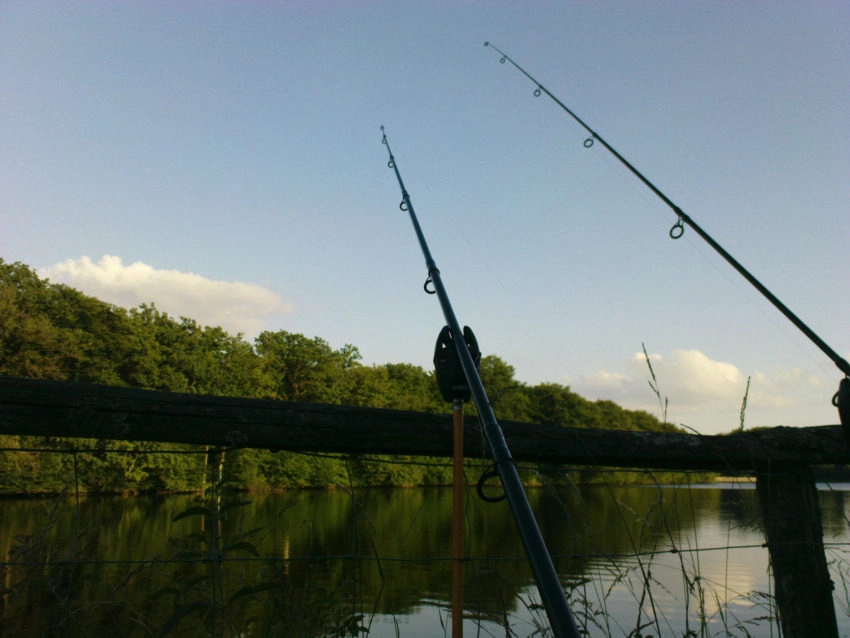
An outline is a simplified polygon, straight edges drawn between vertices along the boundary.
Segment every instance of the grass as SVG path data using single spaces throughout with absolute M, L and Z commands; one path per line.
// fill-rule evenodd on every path
M 397 564 L 394 557 L 376 555 L 387 535 L 375 535 L 374 524 L 356 488 L 349 498 L 352 515 L 351 542 L 364 550 L 340 562 L 313 556 L 305 577 L 293 577 L 293 564 L 263 551 L 263 531 L 249 526 L 234 529 L 232 522 L 249 508 L 239 495 L 223 494 L 220 503 L 212 490 L 203 501 L 185 508 L 173 518 L 197 530 L 174 540 L 175 554 L 132 567 L 117 567 L 107 578 L 94 550 L 98 527 L 107 521 L 80 522 L 79 537 L 72 527 L 59 541 L 52 536 L 65 521 L 60 511 L 66 502 L 45 500 L 38 532 L 21 537 L 11 558 L 26 565 L 6 566 L 3 574 L 5 611 L 3 635 L 27 636 L 7 623 L 15 615 L 18 629 L 26 626 L 26 608 L 39 610 L 37 618 L 47 621 L 39 635 L 50 635 L 48 627 L 80 627 L 80 635 L 104 635 L 104 616 L 111 616 L 110 634 L 126 636 L 287 636 L 334 637 L 405 635 L 407 611 L 393 603 L 395 624 L 389 628 L 383 620 L 379 634 L 374 619 L 387 617 L 377 603 L 383 595 L 380 583 L 377 589 L 362 568 L 373 571 L 379 557 L 385 579 L 404 578 L 404 563 Z M 593 636 L 741 636 L 778 634 L 772 597 L 762 591 L 732 591 L 716 567 L 709 578 L 701 558 L 705 555 L 696 533 L 692 489 L 660 486 L 613 491 L 556 485 L 559 499 L 545 497 L 545 508 L 563 508 L 588 542 L 576 567 L 562 572 L 570 606 L 582 630 Z M 548 621 L 534 588 L 514 567 L 511 556 L 491 559 L 497 571 L 488 577 L 480 562 L 467 563 L 467 588 L 492 588 L 493 576 L 498 577 L 500 596 L 482 607 L 482 599 L 468 596 L 467 619 L 475 621 L 475 636 L 549 636 Z M 583 524 L 588 509 L 600 508 L 600 498 L 614 517 L 606 525 L 628 525 L 633 544 L 613 556 L 607 543 L 594 544 L 602 521 L 596 512 Z M 140 603 L 132 592 L 161 576 L 168 581 Z M 438 620 L 431 635 L 448 635 L 448 621 Z M 625 501 L 623 496 L 639 492 L 651 499 Z M 439 600 L 423 592 L 428 604 L 444 609 Z M 327 570 L 338 570 L 338 578 L 329 581 L 322 574 Z M 67 553 L 72 546 L 80 549 L 74 557 Z M 558 563 L 574 560 L 556 555 Z

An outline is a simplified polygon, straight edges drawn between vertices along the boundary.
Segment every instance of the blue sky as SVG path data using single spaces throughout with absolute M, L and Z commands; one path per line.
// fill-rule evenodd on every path
M 482 43 L 490 40 L 522 65 L 636 166 L 842 355 L 850 358 L 848 283 L 850 234 L 850 4 L 843 2 L 357 2 L 0 2 L 0 258 L 27 263 L 45 275 L 125 307 L 152 300 L 165 311 L 254 336 L 263 329 L 293 331 L 359 347 L 367 364 L 406 361 L 428 368 L 443 317 L 436 299 L 422 293 L 425 266 L 379 136 L 383 123 L 459 320 L 473 327 L 483 351 L 511 362 L 524 383 L 564 383 L 590 399 L 605 398 L 660 414 L 641 349 L 646 343 L 672 420 L 706 433 L 736 428 L 747 377 L 751 377 L 746 426 L 837 423 L 830 401 L 841 375 L 834 365 L 691 231 L 677 242 L 667 238 L 674 215 L 598 145 L 584 149 L 585 132 L 549 99 L 532 97 L 533 85 Z

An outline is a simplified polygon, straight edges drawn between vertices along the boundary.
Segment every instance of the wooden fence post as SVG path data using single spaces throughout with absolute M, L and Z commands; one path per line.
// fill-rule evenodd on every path
M 779 618 L 784 638 L 838 638 L 838 631 L 832 592 L 833 588 L 824 551 L 821 517 L 814 477 L 809 465 L 783 464 L 758 471 L 756 488 L 772 567 Z

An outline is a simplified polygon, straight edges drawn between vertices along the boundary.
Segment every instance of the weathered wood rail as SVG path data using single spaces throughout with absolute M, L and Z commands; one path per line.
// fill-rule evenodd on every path
M 146 441 L 326 452 L 452 456 L 452 414 L 439 414 L 318 404 L 184 394 L 53 381 L 0 377 L 0 434 Z M 505 421 L 500 422 L 514 458 L 521 461 L 657 469 L 728 471 L 752 471 L 784 464 L 821 465 L 850 463 L 850 448 L 839 425 L 804 428 L 779 427 L 724 436 L 702 436 L 683 433 L 634 432 L 570 428 Z M 480 439 L 477 418 L 467 416 L 464 428 L 467 456 L 480 456 Z
M 722 436 L 701 436 L 692 434 L 579 429 L 503 421 L 499 422 L 515 460 L 570 465 L 754 473 L 776 585 L 776 596 L 784 638 L 838 636 L 831 584 L 823 548 L 821 519 L 811 466 L 850 464 L 850 445 L 840 425 L 801 428 L 779 427 Z M 355 454 L 393 454 L 435 456 L 452 456 L 452 415 L 277 401 L 192 395 L 51 381 L 0 377 L 0 434 L 164 442 Z M 480 457 L 481 447 L 477 419 L 468 416 L 464 425 L 465 454 Z

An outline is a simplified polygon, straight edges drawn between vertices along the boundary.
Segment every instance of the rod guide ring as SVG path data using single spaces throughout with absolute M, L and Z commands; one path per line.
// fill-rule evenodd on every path
M 504 492 L 496 496 L 490 496 L 484 492 L 485 483 L 490 479 L 499 477 L 499 474 L 495 465 L 495 463 L 491 468 L 482 473 L 477 483 L 476 488 L 477 493 L 480 499 L 489 503 L 496 503 L 506 499 L 506 493 Z
M 684 226 L 681 218 L 679 218 L 677 222 L 671 227 L 669 231 L 669 235 L 671 239 L 678 239 L 682 237 L 684 233 Z

